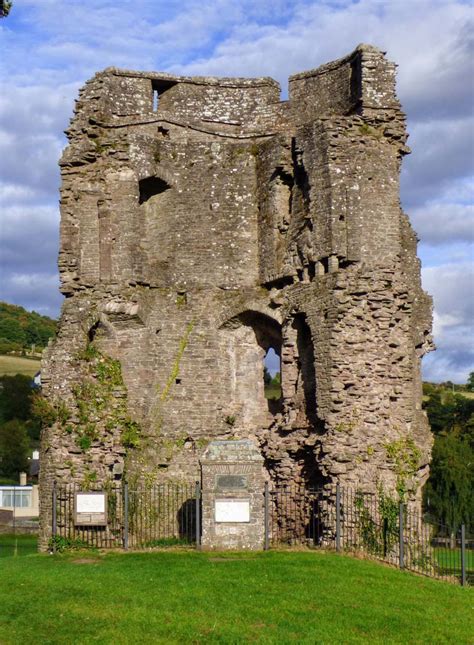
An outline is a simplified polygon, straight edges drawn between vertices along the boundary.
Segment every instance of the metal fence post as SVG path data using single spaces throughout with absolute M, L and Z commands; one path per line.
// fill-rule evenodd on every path
M 461 527 L 461 582 L 462 586 L 466 586 L 466 551 L 465 528 L 464 523 Z
M 264 493 L 264 550 L 269 550 L 269 489 L 268 482 L 265 482 Z
M 54 554 L 56 551 L 56 547 L 57 525 L 57 484 L 56 479 L 53 483 L 52 500 L 52 550 Z
M 399 565 L 400 569 L 404 569 L 404 510 L 404 506 L 403 502 L 400 502 L 399 509 Z
M 200 483 L 196 482 L 195 494 L 196 500 L 196 507 L 195 505 L 196 513 L 196 548 L 199 550 L 201 546 L 201 492 Z
M 341 503 L 340 486 L 337 482 L 336 489 L 336 551 L 340 552 L 341 542 Z
M 124 505 L 124 517 L 123 540 L 123 546 L 125 550 L 128 550 L 129 544 L 129 495 L 128 482 L 125 481 L 123 491 L 124 497 L 123 501 Z

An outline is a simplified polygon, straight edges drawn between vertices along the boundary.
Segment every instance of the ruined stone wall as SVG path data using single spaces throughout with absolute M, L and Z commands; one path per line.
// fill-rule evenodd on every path
M 68 135 L 70 142 L 62 158 L 60 275 L 65 299 L 58 336 L 43 359 L 43 392 L 51 413 L 43 433 L 41 477 L 43 546 L 49 537 L 52 481 L 119 487 L 125 475 L 129 481 L 193 480 L 199 476 L 199 458 L 210 439 L 252 438 L 259 444 L 270 483 L 296 482 L 300 487 L 346 485 L 374 491 L 379 485 L 416 503 L 428 474 L 431 438 L 421 403 L 420 359 L 430 347 L 431 302 L 421 289 L 415 235 L 399 205 L 399 171 L 402 156 L 407 153 L 404 116 L 394 92 L 395 67 L 374 47 L 359 46 L 351 56 L 291 78 L 289 100 L 280 103 L 278 85 L 270 79 L 193 78 L 109 69 L 96 75 L 81 91 Z M 263 359 L 270 346 L 281 356 L 282 400 L 268 403 L 263 392 Z

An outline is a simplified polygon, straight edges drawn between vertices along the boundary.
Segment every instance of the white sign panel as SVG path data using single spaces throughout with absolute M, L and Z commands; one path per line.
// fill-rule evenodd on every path
M 78 513 L 105 513 L 105 494 L 103 493 L 98 494 L 82 493 L 77 493 L 76 509 Z
M 103 526 L 107 524 L 106 505 L 106 493 L 100 492 L 95 493 L 77 492 L 75 498 L 75 524 L 82 526 Z
M 215 522 L 240 523 L 250 522 L 250 504 L 249 500 L 236 500 L 227 499 L 223 500 L 215 500 Z

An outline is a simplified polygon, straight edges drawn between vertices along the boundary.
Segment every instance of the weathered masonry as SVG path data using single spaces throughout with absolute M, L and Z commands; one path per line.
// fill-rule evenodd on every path
M 416 503 L 428 474 L 431 440 L 426 418 L 421 406 L 420 358 L 430 349 L 431 301 L 421 288 L 415 235 L 399 203 L 400 158 L 407 153 L 405 119 L 395 93 L 395 68 L 377 48 L 361 44 L 350 56 L 289 78 L 289 100 L 280 102 L 280 88 L 273 79 L 182 77 L 109 68 L 99 73 L 82 88 L 68 135 L 70 142 L 62 157 L 60 273 L 64 303 L 58 337 L 44 355 L 42 378 L 48 428 L 43 433 L 41 474 L 43 539 L 49 536 L 52 482 L 74 482 L 82 487 L 119 487 L 123 478 L 150 484 L 161 481 L 192 480 L 199 477 L 199 460 L 210 440 L 251 439 L 259 446 L 270 485 L 294 482 L 301 493 L 312 486 L 332 487 L 337 480 L 344 486 L 401 493 Z M 264 399 L 263 360 L 270 347 L 281 357 L 282 396 L 279 402 Z

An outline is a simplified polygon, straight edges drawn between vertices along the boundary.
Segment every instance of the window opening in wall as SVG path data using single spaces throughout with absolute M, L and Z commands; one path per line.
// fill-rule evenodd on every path
M 151 80 L 152 92 L 152 109 L 154 112 L 158 111 L 161 99 L 164 96 L 162 95 L 177 83 L 173 81 L 161 80 Z
M 147 201 L 155 195 L 162 193 L 171 187 L 165 181 L 158 177 L 149 177 L 139 181 L 139 203 L 141 204 Z
M 270 347 L 267 351 L 264 360 L 264 375 L 265 397 L 269 400 L 279 400 L 281 397 L 281 377 L 280 358 L 274 348 Z
M 230 391 L 229 410 L 239 410 L 238 422 L 248 424 L 249 426 L 270 422 L 265 407 L 273 415 L 281 412 L 282 400 L 278 380 L 274 381 L 276 373 L 280 371 L 280 357 L 282 344 L 281 325 L 271 317 L 256 311 L 246 311 L 228 320 L 222 327 L 226 334 L 229 360 Z M 266 391 L 266 385 L 270 386 L 270 391 Z

